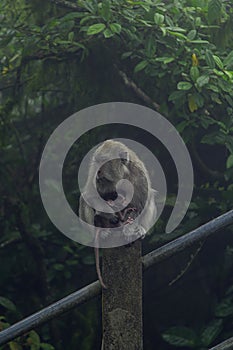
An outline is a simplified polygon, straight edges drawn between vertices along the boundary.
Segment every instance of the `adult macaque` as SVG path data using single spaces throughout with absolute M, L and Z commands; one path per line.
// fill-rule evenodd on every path
M 101 238 L 108 235 L 106 228 L 121 227 L 122 225 L 122 233 L 125 239 L 126 243 L 145 236 L 145 235 L 155 221 L 156 213 L 155 197 L 156 191 L 152 189 L 149 175 L 143 163 L 134 152 L 121 142 L 111 140 L 107 140 L 96 150 L 92 158 L 84 191 L 84 197 L 89 198 L 97 191 L 101 198 L 105 200 L 107 205 L 113 209 L 111 213 L 99 211 L 92 207 L 84 200 L 83 196 L 80 197 L 79 216 L 82 220 L 93 226 L 96 226 L 95 251 L 97 273 L 102 287 L 106 288 L 102 280 L 99 265 L 99 260 L 98 241 L 101 234 Z M 127 188 L 123 186 L 117 191 L 119 182 L 124 179 L 129 181 L 133 189 L 133 195 L 128 202 L 129 194 Z M 92 198 L 92 203 L 98 202 L 98 198 Z M 105 228 L 102 232 L 101 228 Z

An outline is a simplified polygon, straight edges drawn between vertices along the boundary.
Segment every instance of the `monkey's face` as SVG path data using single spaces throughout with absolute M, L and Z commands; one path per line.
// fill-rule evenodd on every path
M 96 173 L 96 186 L 100 194 L 111 193 L 109 192 L 114 192 L 116 188 L 116 184 L 121 180 L 123 179 L 127 179 L 129 172 L 124 160 L 120 159 L 114 159 L 109 161 L 108 161 L 101 166 Z
M 128 173 L 128 169 L 123 160 L 119 159 L 115 159 L 107 162 L 103 165 L 100 168 L 97 172 L 97 176 L 96 177 L 99 182 L 103 181 L 107 182 L 111 182 L 115 184 L 120 180 L 126 177 Z

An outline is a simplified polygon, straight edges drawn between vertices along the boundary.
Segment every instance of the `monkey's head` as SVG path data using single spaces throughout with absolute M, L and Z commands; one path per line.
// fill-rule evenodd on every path
M 125 145 L 117 141 L 107 140 L 96 150 L 93 157 L 92 166 L 95 170 L 94 171 L 94 180 L 96 183 L 97 189 L 102 196 L 108 193 L 114 192 L 117 184 L 119 180 L 123 179 L 127 179 L 129 176 L 129 170 L 128 166 L 130 161 L 130 157 L 129 150 Z

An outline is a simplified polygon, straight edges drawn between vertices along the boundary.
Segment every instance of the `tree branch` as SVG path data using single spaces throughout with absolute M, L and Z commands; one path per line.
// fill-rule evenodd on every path
M 71 9 L 78 11 L 79 11 L 83 12 L 84 10 L 84 9 L 80 7 L 75 4 L 65 0 L 51 0 L 51 2 L 60 7 Z
M 211 177 L 211 178 L 219 180 L 223 180 L 224 179 L 224 175 L 216 170 L 213 170 L 211 169 L 203 162 L 198 153 L 195 146 L 194 141 L 192 141 L 191 144 L 191 150 L 194 157 L 197 162 L 197 163 L 199 167 L 202 171 L 204 173 Z
M 22 239 L 19 237 L 15 237 L 17 238 L 13 238 L 8 240 L 1 243 L 0 246 L 1 250 L 3 248 L 9 247 L 7 246 L 13 245 L 17 243 L 22 242 Z
M 135 82 L 128 77 L 125 72 L 121 71 L 115 64 L 114 66 L 118 74 L 121 78 L 126 86 L 134 91 L 137 96 L 141 99 L 147 104 L 151 105 L 154 109 L 158 111 L 160 109 L 160 105 L 156 102 L 151 99 L 142 89 L 137 86 Z

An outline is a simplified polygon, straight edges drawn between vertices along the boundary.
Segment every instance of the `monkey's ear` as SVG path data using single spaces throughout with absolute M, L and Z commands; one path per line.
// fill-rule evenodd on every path
M 129 159 L 130 161 L 129 157 L 129 153 L 126 151 L 122 152 L 120 152 L 119 157 L 120 157 L 123 164 L 125 164 L 129 163 Z

